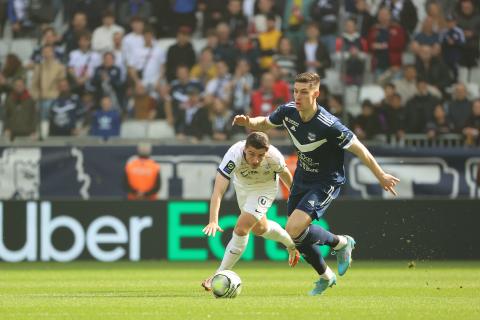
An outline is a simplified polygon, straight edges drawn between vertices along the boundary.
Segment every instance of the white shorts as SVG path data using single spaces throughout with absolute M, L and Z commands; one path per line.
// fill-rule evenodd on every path
M 237 200 L 240 209 L 245 212 L 252 214 L 257 220 L 261 220 L 271 206 L 277 194 L 277 189 L 273 190 L 262 190 L 244 191 L 236 190 Z

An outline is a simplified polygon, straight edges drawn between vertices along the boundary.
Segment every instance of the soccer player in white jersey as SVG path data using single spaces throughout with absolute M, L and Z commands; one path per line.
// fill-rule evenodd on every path
M 287 207 L 288 218 L 286 229 L 296 244 L 297 248 L 308 263 L 316 270 L 320 277 L 310 295 L 320 294 L 336 283 L 336 277 L 332 270 L 326 264 L 321 254 L 319 245 L 324 244 L 329 245 L 337 256 L 338 272 L 340 276 L 345 274 L 351 263 L 351 253 L 355 246 L 355 240 L 350 236 L 336 235 L 311 222 L 320 219 L 334 199 L 339 195 L 341 186 L 345 183 L 344 160 L 344 150 L 351 152 L 362 160 L 374 175 L 383 189 L 396 195 L 394 187 L 398 183 L 399 179 L 387 173 L 382 169 L 369 151 L 356 137 L 353 132 L 343 125 L 336 117 L 332 115 L 315 101 L 319 94 L 320 77 L 311 71 L 297 75 L 294 85 L 294 100 L 277 108 L 270 116 L 250 118 L 241 114 L 234 118 L 233 124 L 247 127 L 254 130 L 265 131 L 278 126 L 285 127 L 297 151 L 298 157 L 297 167 L 294 176 Z
M 273 202 L 278 191 L 278 177 L 289 189 L 292 183 L 292 176 L 286 165 L 284 158 L 278 149 L 269 144 L 268 136 L 262 132 L 251 132 L 246 140 L 235 143 L 226 153 L 217 171 L 213 193 L 211 197 L 209 223 L 202 231 L 208 236 L 215 236 L 217 231 L 224 232 L 218 224 L 219 211 L 221 200 L 232 177 L 237 197 L 238 204 L 241 212 L 233 231 L 232 237 L 227 246 L 220 266 L 217 271 L 230 270 L 240 258 L 247 245 L 250 231 L 264 238 L 280 242 L 286 247 L 289 254 L 289 266 L 294 267 L 299 259 L 299 254 L 293 241 L 287 232 L 277 222 L 267 219 L 266 214 Z M 202 286 L 207 290 L 211 290 L 211 276 L 202 282 Z

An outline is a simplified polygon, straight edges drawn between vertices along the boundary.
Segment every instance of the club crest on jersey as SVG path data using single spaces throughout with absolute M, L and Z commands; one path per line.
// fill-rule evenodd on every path
M 260 196 L 258 199 L 258 204 L 262 207 L 266 207 L 269 203 L 270 200 L 266 197 L 264 196 Z
M 229 174 L 231 174 L 235 167 L 235 163 L 234 162 L 230 160 L 226 165 L 223 170 L 225 172 Z
M 307 135 L 307 139 L 312 142 L 316 140 L 316 135 L 313 133 L 309 132 Z

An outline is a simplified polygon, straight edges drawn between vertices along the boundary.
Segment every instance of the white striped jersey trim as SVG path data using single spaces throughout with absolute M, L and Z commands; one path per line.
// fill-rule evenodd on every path
M 323 123 L 328 126 L 329 126 L 333 125 L 334 121 L 328 118 L 324 115 L 320 113 L 319 114 L 317 117 L 317 119 L 318 119 Z

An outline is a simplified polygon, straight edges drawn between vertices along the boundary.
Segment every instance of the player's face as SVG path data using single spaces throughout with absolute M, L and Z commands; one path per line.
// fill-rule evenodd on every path
M 293 92 L 296 107 L 298 111 L 305 111 L 309 109 L 314 108 L 316 101 L 317 96 L 318 97 L 319 93 L 318 89 L 313 88 L 310 83 L 297 83 L 297 81 L 294 85 L 294 94 Z
M 246 162 L 253 168 L 257 168 L 264 159 L 266 155 L 267 151 L 267 150 L 263 148 L 259 149 L 254 148 L 254 147 L 249 146 L 244 149 Z

